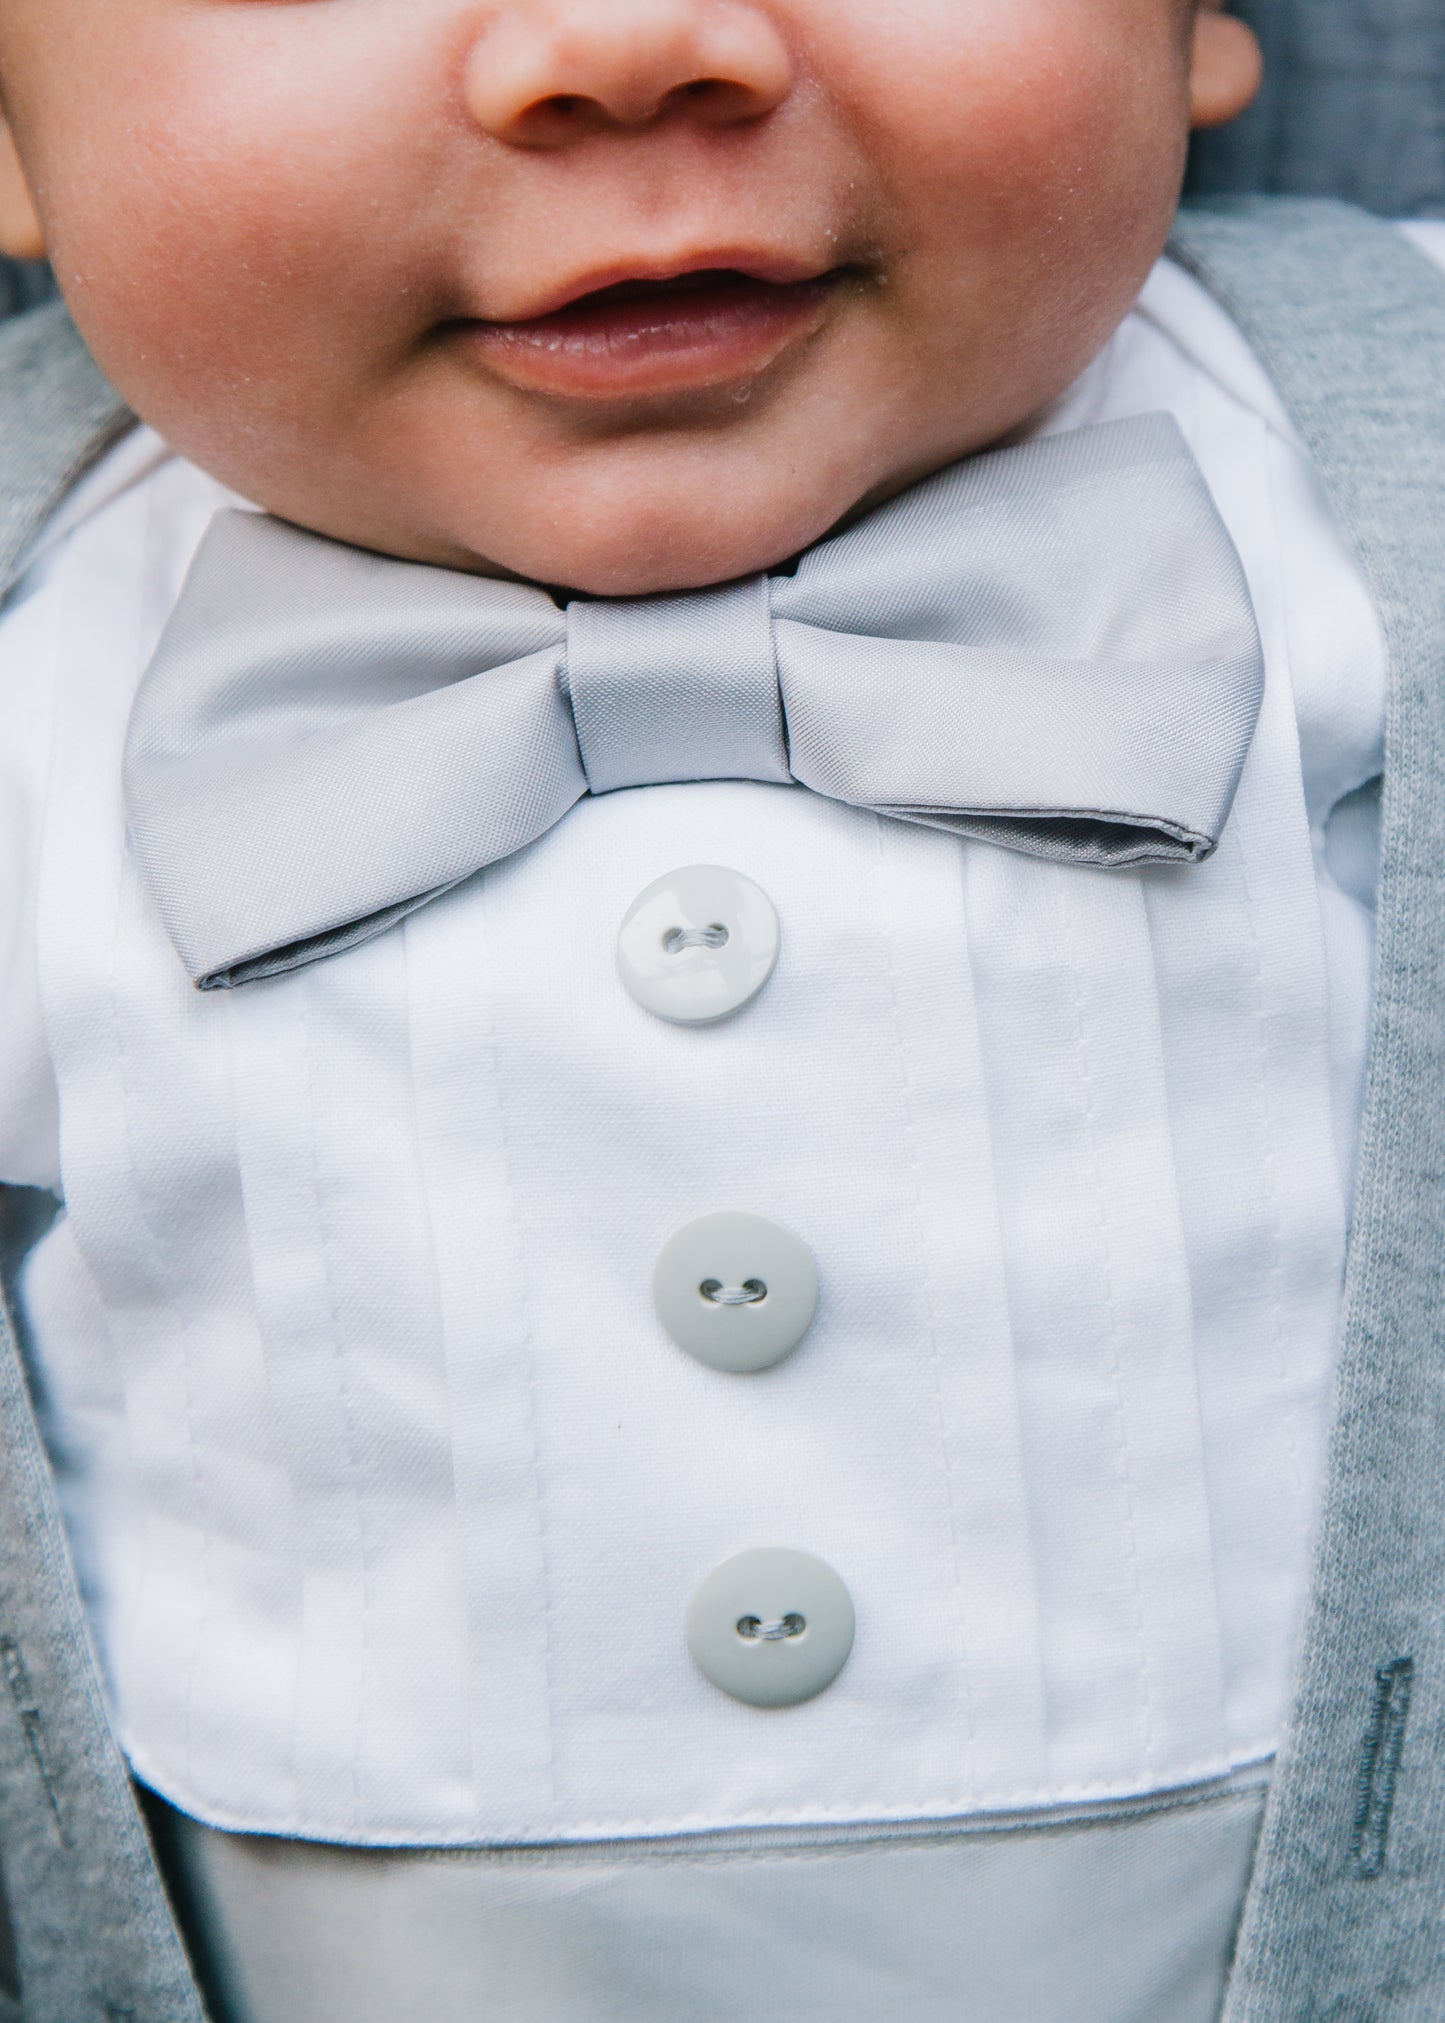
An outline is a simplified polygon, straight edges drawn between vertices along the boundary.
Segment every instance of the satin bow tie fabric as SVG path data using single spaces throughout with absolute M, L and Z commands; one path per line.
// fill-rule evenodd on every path
M 381 558 L 241 510 L 217 516 L 134 701 L 124 770 L 132 842 L 170 938 L 199 987 L 234 986 L 355 945 L 545 833 L 585 794 L 674 781 L 746 779 L 804 788 L 872 811 L 1032 854 L 1097 866 L 1199 861 L 1218 843 L 1261 705 L 1262 652 L 1239 559 L 1173 418 L 1151 414 L 969 459 L 930 478 L 804 554 L 795 571 L 685 595 L 560 603 L 541 588 Z

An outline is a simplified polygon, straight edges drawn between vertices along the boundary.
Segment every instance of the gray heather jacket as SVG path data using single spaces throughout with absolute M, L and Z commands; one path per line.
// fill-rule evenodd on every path
M 1229 2023 L 1431 2023 L 1445 2015 L 1445 279 L 1395 231 L 1333 202 L 1251 200 L 1181 217 L 1173 249 L 1240 323 L 1279 383 L 1354 544 L 1382 616 L 1390 666 L 1375 1015 L 1344 1306 L 1343 1343 L 1327 1491 L 1291 1721 L 1274 1778 L 1224 2016 Z M 0 1854 L 27 2017 L 34 2023 L 198 2023 L 204 2012 L 123 1760 L 110 1731 L 21 1349 L 0 1309 Z M 0 332 L 0 596 L 12 585 L 32 536 L 80 472 L 129 425 L 57 304 L 21 317 Z M 5 1210 L 18 1232 L 36 1204 L 13 1191 Z M 1421 0 L 1420 33 L 1439 16 L 1439 0 Z

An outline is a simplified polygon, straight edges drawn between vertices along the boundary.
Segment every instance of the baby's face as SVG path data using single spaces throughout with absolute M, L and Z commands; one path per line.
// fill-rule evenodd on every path
M 1124 314 L 1162 243 L 1177 195 L 1189 119 L 1193 0 L 2 0 L 0 77 L 52 258 L 83 332 L 114 383 L 175 446 L 249 498 L 301 524 L 387 552 L 607 593 L 693 587 L 778 563 L 861 505 L 1009 432 L 1064 388 Z

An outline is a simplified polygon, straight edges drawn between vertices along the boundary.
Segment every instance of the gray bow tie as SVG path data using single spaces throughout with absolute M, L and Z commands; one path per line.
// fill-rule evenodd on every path
M 1214 848 L 1232 801 L 1262 697 L 1262 653 L 1239 560 L 1175 422 L 1153 414 L 971 459 L 937 474 L 805 554 L 793 576 L 763 577 L 690 595 L 558 603 L 540 588 L 395 561 L 329 542 L 255 513 L 222 513 L 210 529 L 133 706 L 124 782 L 133 843 L 172 942 L 201 988 L 238 984 L 304 964 L 364 940 L 547 831 L 587 792 L 725 777 L 804 786 L 836 800 L 1039 856 L 1101 866 L 1198 861 Z

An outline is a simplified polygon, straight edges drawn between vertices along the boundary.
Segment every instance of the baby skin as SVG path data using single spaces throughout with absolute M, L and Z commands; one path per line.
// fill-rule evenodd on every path
M 696 588 L 771 567 L 927 473 L 1007 436 L 1063 391 L 1120 322 L 1161 249 L 1178 196 L 1187 132 L 1240 111 L 1257 86 L 1259 55 L 1247 28 L 1192 0 L 412 0 L 8 0 L 0 14 L 0 247 L 21 258 L 47 253 L 85 338 L 117 389 L 174 447 L 248 499 L 311 530 L 400 557 L 612 595 Z

